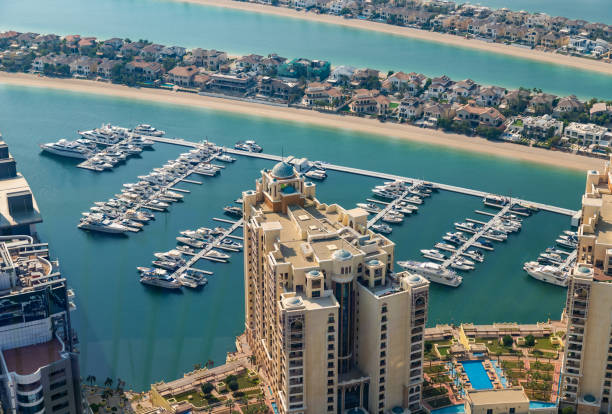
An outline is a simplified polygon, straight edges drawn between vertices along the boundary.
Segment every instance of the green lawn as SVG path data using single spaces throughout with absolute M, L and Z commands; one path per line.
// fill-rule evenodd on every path
M 259 380 L 258 376 L 255 376 L 249 377 L 247 373 L 246 372 L 236 377 L 238 383 L 239 389 L 247 388 L 251 388 L 256 386 L 259 384 Z
M 514 361 L 502 360 L 502 367 L 504 370 L 515 369 L 521 368 L 522 370 L 524 367 L 524 363 L 521 359 L 521 361 Z
M 475 343 L 481 343 L 485 344 L 489 351 L 489 353 L 493 355 L 502 354 L 514 353 L 511 347 L 506 347 L 500 343 L 498 338 L 475 338 Z
M 247 407 L 242 406 L 241 409 L 244 414 L 258 414 L 269 413 L 270 411 L 268 407 L 264 404 L 254 404 Z
M 439 346 L 438 349 L 438 351 L 442 357 L 448 355 L 450 347 Z
M 437 408 L 447 406 L 451 404 L 451 402 L 449 398 L 445 396 L 445 397 L 438 398 L 427 402 L 433 408 Z
M 197 407 L 203 407 L 208 405 L 209 401 L 204 398 L 196 391 L 180 394 L 174 397 L 177 402 L 183 401 L 187 401 L 191 403 Z
M 436 373 L 446 372 L 449 369 L 444 365 L 433 365 L 431 366 L 427 366 L 424 368 L 424 372 L 429 374 Z
M 540 361 L 536 361 L 531 363 L 530 364 L 530 368 L 534 370 L 545 371 L 553 371 L 554 369 L 554 365 L 549 363 L 545 363 Z
M 544 350 L 550 350 L 552 351 L 557 349 L 559 345 L 553 345 L 550 340 L 550 337 L 546 337 L 544 338 L 540 338 L 536 339 L 536 342 L 534 347 L 535 349 Z
M 389 104 L 389 107 L 390 109 L 394 109 L 398 107 L 399 105 L 399 103 L 393 103 L 393 102 Z
M 436 396 L 444 395 L 448 395 L 448 391 L 446 388 L 442 387 L 437 388 L 435 387 L 427 387 L 423 389 L 422 394 L 423 398 L 428 398 Z

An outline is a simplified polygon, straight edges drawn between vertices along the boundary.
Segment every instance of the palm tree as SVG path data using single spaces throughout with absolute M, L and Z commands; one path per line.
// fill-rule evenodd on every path
M 198 364 L 194 364 L 194 370 L 200 370 L 202 367 L 201 363 L 196 363 Z
M 214 365 L 214 361 L 210 359 L 208 359 L 205 364 L 205 367 L 208 368 L 212 368 Z
M 230 398 L 229 397 L 226 403 L 226 405 L 230 410 L 230 414 L 232 414 L 233 410 L 232 409 L 234 405 L 234 401 Z
M 249 358 L 249 362 L 254 365 L 256 364 L 256 356 L 254 355 L 250 355 Z
M 104 383 L 105 386 L 109 388 L 112 386 L 113 382 L 113 380 L 109 377 L 107 377 Z

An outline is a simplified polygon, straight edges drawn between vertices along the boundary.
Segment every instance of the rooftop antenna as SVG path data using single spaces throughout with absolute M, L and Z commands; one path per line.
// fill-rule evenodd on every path
M 285 147 L 281 146 L 281 161 L 285 162 L 284 161 L 284 148 Z

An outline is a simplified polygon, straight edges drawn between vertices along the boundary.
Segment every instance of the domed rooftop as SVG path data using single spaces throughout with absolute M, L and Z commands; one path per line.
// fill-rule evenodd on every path
M 346 250 L 342 249 L 338 249 L 340 250 L 336 250 L 333 254 L 334 259 L 339 260 L 347 260 L 351 258 L 352 256 L 352 254 Z
M 417 275 L 412 275 L 414 276 L 411 276 L 409 280 L 414 283 L 417 282 L 418 282 L 422 279 Z
M 376 259 L 373 259 L 367 262 L 367 264 L 371 266 L 376 266 L 380 265 L 381 262 L 380 261 Z
M 292 178 L 294 175 L 294 167 L 287 162 L 283 161 L 276 164 L 273 168 L 271 172 L 272 176 L 276 178 L 281 179 Z
M 318 270 L 310 270 L 308 273 L 309 276 L 313 277 L 317 277 L 321 274 L 320 273 Z

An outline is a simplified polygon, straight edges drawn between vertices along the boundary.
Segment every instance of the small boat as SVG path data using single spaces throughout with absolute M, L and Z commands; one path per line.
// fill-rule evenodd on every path
M 227 238 L 222 240 L 221 240 L 219 244 L 220 246 L 235 249 L 241 249 L 243 248 L 243 244 L 233 240 Z
M 452 262 L 451 262 L 450 266 L 453 268 L 460 270 L 468 271 L 469 270 L 474 270 L 475 268 L 474 266 L 469 264 L 465 261 L 461 259 L 457 259 Z
M 388 213 L 384 215 L 381 220 L 385 222 L 394 224 L 398 224 L 403 222 L 403 216 L 401 217 L 394 214 L 392 214 Z
M 462 253 L 463 257 L 464 256 L 482 263 L 484 261 L 484 257 L 483 253 L 478 250 L 472 249 Z
M 231 257 L 227 254 L 223 253 L 213 249 L 204 255 L 204 258 L 211 258 L 221 260 L 227 260 Z
M 357 207 L 361 208 L 366 211 L 370 213 L 375 214 L 379 213 L 382 209 L 377 205 L 373 203 L 357 203 Z
M 450 244 L 444 243 L 436 243 L 435 246 L 435 248 L 448 251 L 453 252 L 456 250 L 456 246 Z
M 215 159 L 219 161 L 228 163 L 232 163 L 237 160 L 236 159 L 228 155 L 224 154 L 217 154 L 216 156 L 215 154 Z
M 197 240 L 187 237 L 179 237 L 181 236 L 175 238 L 180 243 L 187 245 L 191 247 L 200 249 L 205 247 L 206 243 L 202 241 Z
M 421 249 L 420 251 L 422 255 L 429 258 L 433 258 L 441 260 L 445 260 L 446 258 L 447 257 L 438 250 L 434 249 Z
M 224 212 L 224 213 L 228 215 L 237 217 L 241 218 L 242 216 L 242 211 L 239 207 L 231 206 L 227 206 L 223 208 Z
M 309 170 L 311 171 L 307 171 L 304 175 L 309 178 L 317 180 L 322 180 L 326 178 L 327 176 L 325 172 L 320 170 Z
M 382 223 L 378 224 L 375 224 L 371 226 L 371 229 L 377 232 L 384 234 L 389 234 L 392 232 L 392 228 L 389 225 Z

